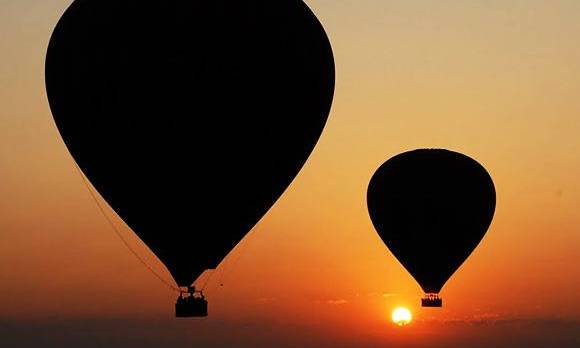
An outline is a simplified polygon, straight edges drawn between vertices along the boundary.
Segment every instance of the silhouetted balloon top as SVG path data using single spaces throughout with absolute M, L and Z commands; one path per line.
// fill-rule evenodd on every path
M 75 0 L 54 29 L 46 59 L 46 81 L 47 93 L 56 124 L 71 154 L 94 186 L 120 216 L 166 265 L 180 286 L 190 285 L 205 269 L 214 268 L 273 205 L 301 169 L 316 144 L 327 120 L 334 92 L 334 63 L 330 43 L 319 21 L 301 0 L 214 0 L 210 1 Z
M 460 153 L 438 149 L 422 149 L 400 154 L 390 159 L 379 168 L 370 181 L 367 196 L 367 203 L 373 224 L 388 248 L 418 282 L 426 293 L 435 294 L 439 293 L 446 282 L 474 250 L 486 232 L 493 218 L 495 207 L 495 190 L 492 179 L 483 167 L 474 160 Z

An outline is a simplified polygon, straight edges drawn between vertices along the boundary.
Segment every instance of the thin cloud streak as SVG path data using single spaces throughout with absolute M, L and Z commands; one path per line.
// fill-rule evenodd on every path
M 386 329 L 379 333 L 362 334 L 358 332 L 329 332 L 321 326 L 282 323 L 259 319 L 237 321 L 209 320 L 168 320 L 110 319 L 47 320 L 35 322 L 17 321 L 0 321 L 0 335 L 3 347 L 74 346 L 90 348 L 96 347 L 123 348 L 151 348 L 172 345 L 194 345 L 208 347 L 294 347 L 299 346 L 309 348 L 328 346 L 343 348 L 375 347 L 386 344 L 395 344 L 399 347 L 420 348 L 439 348 L 453 346 L 482 348 L 491 346 L 502 348 L 547 347 L 574 348 L 580 345 L 580 322 L 555 319 L 532 319 L 518 318 L 497 320 L 493 319 L 473 319 L 443 321 L 433 320 L 417 321 L 413 337 Z M 218 330 L 223 334 L 217 335 L 209 334 Z

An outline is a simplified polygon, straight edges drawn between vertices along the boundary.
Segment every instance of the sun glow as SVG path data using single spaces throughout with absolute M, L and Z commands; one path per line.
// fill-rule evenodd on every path
M 392 320 L 396 325 L 400 326 L 404 326 L 408 324 L 412 321 L 412 315 L 410 311 L 406 308 L 402 307 L 397 307 L 399 308 L 394 309 L 392 313 Z

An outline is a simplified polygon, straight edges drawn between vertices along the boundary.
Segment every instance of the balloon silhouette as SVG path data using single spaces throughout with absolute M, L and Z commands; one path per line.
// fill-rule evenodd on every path
M 334 93 L 334 63 L 331 46 L 320 22 L 301 0 L 221 0 L 209 1 L 177 0 L 75 0 L 60 19 L 51 38 L 46 59 L 46 89 L 54 119 L 66 145 L 79 166 L 106 201 L 159 258 L 165 264 L 179 286 L 189 286 L 206 269 L 214 268 L 274 204 L 298 173 L 314 148 L 326 123 Z
M 438 295 L 445 283 L 469 256 L 484 236 L 493 218 L 495 207 L 495 189 L 492 179 L 483 167 L 474 160 L 460 153 L 437 149 L 423 149 L 404 153 L 391 158 L 380 167 L 371 179 L 367 194 L 367 203 L 371 219 L 376 230 L 389 249 L 416 280 L 427 295 L 422 302 L 424 307 L 441 307 L 442 301 Z

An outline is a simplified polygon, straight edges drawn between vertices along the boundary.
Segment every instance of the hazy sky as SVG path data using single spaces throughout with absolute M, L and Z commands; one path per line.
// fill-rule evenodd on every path
M 580 2 L 575 0 L 463 1 L 312 0 L 308 2 L 325 26 L 333 44 L 337 71 L 337 88 L 330 120 L 309 162 L 278 203 L 216 271 L 207 286 L 211 317 L 202 321 L 177 321 L 172 318 L 173 295 L 125 249 L 92 201 L 54 125 L 44 91 L 44 55 L 51 30 L 70 1 L 54 0 L 0 0 L 0 346 L 65 345 L 92 347 L 155 347 L 174 343 L 205 346 L 318 346 L 331 344 L 340 347 L 395 345 L 414 347 L 551 347 L 580 346 L 580 168 Z M 374 231 L 366 210 L 365 195 L 368 181 L 379 164 L 399 152 L 421 147 L 442 147 L 463 152 L 480 161 L 494 178 L 498 197 L 495 221 L 478 249 L 442 290 L 445 307 L 439 311 L 419 308 L 420 288 L 388 251 Z M 127 239 L 167 280 L 168 273 L 119 219 L 109 212 Z M 417 321 L 402 331 L 389 323 L 390 311 L 397 305 L 409 305 Z

